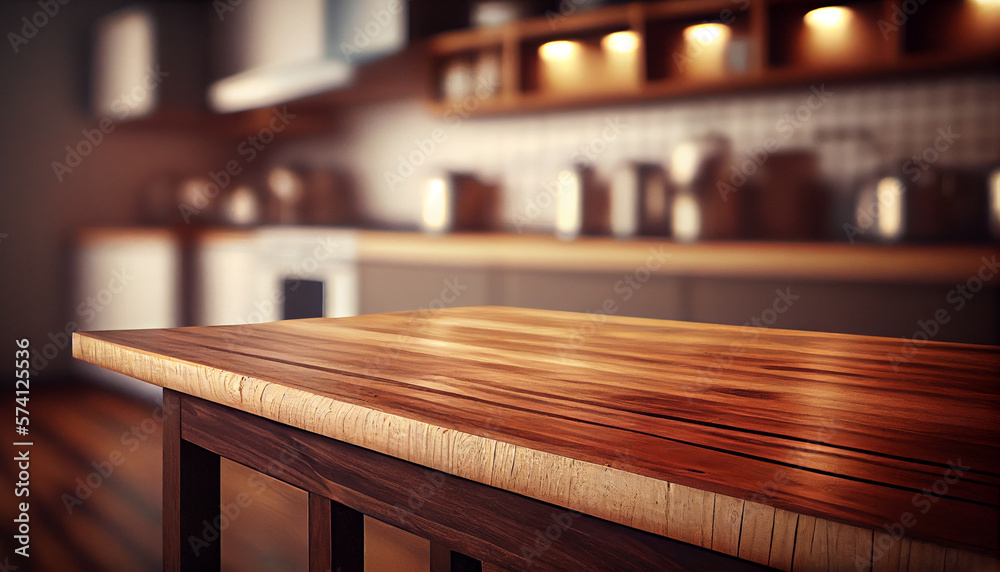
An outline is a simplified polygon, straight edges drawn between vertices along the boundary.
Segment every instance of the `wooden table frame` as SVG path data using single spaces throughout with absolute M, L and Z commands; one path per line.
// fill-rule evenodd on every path
M 652 570 L 764 570 L 768 568 L 699 547 L 651 534 L 451 475 L 170 390 L 164 389 L 163 503 L 164 565 L 165 571 L 219 570 L 221 557 L 220 542 L 191 542 L 201 537 L 206 526 L 221 518 L 219 484 L 220 458 L 226 458 L 308 491 L 309 566 L 312 572 L 364 570 L 363 516 L 367 515 L 431 540 L 431 572 L 453 571 L 553 569 Z

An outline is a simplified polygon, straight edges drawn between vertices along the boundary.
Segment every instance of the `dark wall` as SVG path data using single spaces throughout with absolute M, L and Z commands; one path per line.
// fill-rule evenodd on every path
M 129 3 L 121 0 L 69 1 L 53 16 L 35 16 L 40 10 L 38 0 L 0 2 L 0 29 L 6 38 L 0 48 L 0 261 L 0 348 L 13 347 L 13 340 L 28 337 L 36 348 L 63 330 L 71 317 L 67 309 L 70 283 L 67 249 L 75 229 L 83 226 L 136 224 L 140 221 L 138 203 L 144 188 L 156 176 L 170 171 L 202 174 L 223 164 L 233 145 L 179 130 L 140 130 L 118 123 L 71 172 L 63 172 L 61 182 L 51 166 L 54 161 L 66 163 L 67 145 L 75 147 L 85 140 L 84 132 L 98 128 L 100 119 L 87 112 L 90 30 L 95 19 Z M 11 44 L 11 33 L 21 35 L 25 26 L 22 17 L 45 22 L 26 43 L 18 42 L 16 54 Z M 66 347 L 40 377 L 43 381 L 67 362 L 70 350 Z

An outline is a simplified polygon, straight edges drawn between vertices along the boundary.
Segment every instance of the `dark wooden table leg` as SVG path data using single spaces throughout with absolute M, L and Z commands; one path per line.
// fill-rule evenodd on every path
M 431 555 L 430 572 L 481 572 L 483 569 L 483 563 L 476 559 L 461 553 L 452 551 L 448 546 L 441 543 L 431 541 Z
M 224 527 L 220 510 L 220 456 L 182 439 L 181 434 L 181 394 L 164 388 L 163 395 L 164 420 L 163 443 L 163 552 L 164 570 L 168 572 L 217 571 L 221 568 L 220 538 Z
M 363 514 L 315 493 L 309 493 L 309 560 L 310 572 L 364 572 L 364 518 Z
M 326 572 L 334 569 L 333 563 L 331 500 L 315 493 L 308 493 L 308 531 L 309 568 L 310 572 Z

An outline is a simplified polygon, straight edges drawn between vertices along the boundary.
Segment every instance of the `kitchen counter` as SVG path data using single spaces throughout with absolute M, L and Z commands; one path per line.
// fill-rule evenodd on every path
M 653 275 L 752 278 L 791 278 L 812 280 L 937 283 L 963 281 L 974 275 L 983 264 L 982 257 L 995 257 L 999 251 L 994 245 L 944 246 L 855 244 L 831 243 L 713 242 L 686 244 L 655 238 L 618 240 L 608 237 L 582 237 L 568 242 L 549 235 L 529 234 L 477 233 L 435 235 L 413 232 L 359 231 L 359 261 L 397 264 L 534 269 L 557 271 L 631 272 L 645 265 Z

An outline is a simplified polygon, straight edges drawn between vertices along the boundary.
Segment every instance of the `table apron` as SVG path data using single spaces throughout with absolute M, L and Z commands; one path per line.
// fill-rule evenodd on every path
M 443 545 L 491 565 L 510 570 L 544 569 L 611 570 L 764 570 L 769 568 L 713 551 L 635 529 L 445 473 L 187 395 L 173 393 L 180 399 L 180 439 L 307 491 L 316 514 L 330 513 L 322 498 Z M 310 523 L 310 530 L 329 531 L 325 524 Z

